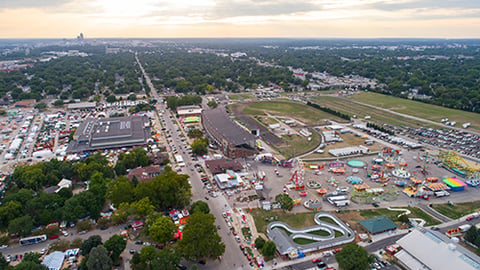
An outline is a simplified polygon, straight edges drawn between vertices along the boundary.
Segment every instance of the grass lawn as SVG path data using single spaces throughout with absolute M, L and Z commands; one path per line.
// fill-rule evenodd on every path
M 475 202 L 458 203 L 452 204 L 454 205 L 444 204 L 433 204 L 433 208 L 437 211 L 446 216 L 453 219 L 457 219 L 461 217 L 477 211 L 480 211 L 480 201 L 473 201 Z
M 413 207 L 408 207 L 408 208 L 411 212 L 410 217 L 420 218 L 425 220 L 426 222 L 426 226 L 431 226 L 440 224 L 440 221 L 439 221 L 423 211 L 419 208 Z
M 322 96 L 314 99 L 314 102 L 338 111 L 352 115 L 356 115 L 358 119 L 359 118 L 363 118 L 367 115 L 371 117 L 371 121 L 381 123 L 387 123 L 398 126 L 405 125 L 413 127 L 421 126 L 432 127 L 441 127 L 441 125 L 429 125 L 422 122 L 377 110 L 373 108 L 364 105 L 352 103 L 350 100 L 342 98 L 330 96 Z
M 326 231 L 322 230 L 317 230 L 315 231 L 310 232 L 308 233 L 320 236 L 327 236 L 331 235 Z
M 330 119 L 341 122 L 345 122 L 346 121 L 335 116 L 319 110 L 313 108 L 304 104 L 288 101 L 270 101 L 266 102 L 251 103 L 248 106 L 244 108 L 243 113 L 251 115 L 261 115 L 265 112 L 276 115 L 283 116 L 287 116 L 298 120 L 308 125 L 321 125 L 325 124 L 325 119 Z
M 320 144 L 320 136 L 317 132 L 312 132 L 311 140 L 309 142 L 306 137 L 298 135 L 286 136 L 282 136 L 283 143 L 276 147 L 279 152 L 287 158 L 291 158 L 292 157 L 309 151 L 313 149 Z
M 333 158 L 331 157 L 334 157 L 328 153 L 329 150 L 334 149 L 361 145 L 366 146 L 364 143 L 365 139 L 360 138 L 355 136 L 355 135 L 348 133 L 344 133 L 346 134 L 342 134 L 338 135 L 343 139 L 343 142 L 337 142 L 334 144 L 329 144 L 323 149 L 324 153 L 313 153 L 305 157 L 305 159 Z M 381 150 L 383 146 L 382 145 L 378 143 L 374 143 L 373 145 L 367 146 L 370 150 L 370 152 L 376 152 Z
M 292 240 L 294 241 L 292 242 L 298 243 L 296 244 L 304 245 L 314 243 L 318 242 L 317 241 L 308 239 L 301 238 L 297 238 Z
M 401 98 L 370 92 L 363 92 L 358 94 L 350 96 L 351 99 L 368 104 L 391 110 L 397 112 L 407 114 L 412 114 L 418 117 L 438 122 L 443 118 L 449 118 L 450 121 L 455 121 L 460 124 L 470 122 L 472 129 L 480 130 L 480 114 L 447 108 L 439 106 Z
M 261 209 L 254 209 L 250 212 L 254 218 L 256 227 L 258 232 L 266 233 L 266 229 L 267 225 L 271 222 L 270 220 L 266 221 L 266 218 L 270 219 L 270 217 L 278 217 L 278 221 L 284 222 L 288 224 L 294 228 L 300 228 L 307 227 L 315 225 L 314 218 L 315 213 L 311 212 L 291 214 L 292 213 L 286 213 L 281 210 L 268 211 L 264 211 Z
M 260 116 L 255 118 L 262 123 L 267 126 L 273 124 L 277 124 L 279 121 L 277 119 L 270 117 L 266 117 Z

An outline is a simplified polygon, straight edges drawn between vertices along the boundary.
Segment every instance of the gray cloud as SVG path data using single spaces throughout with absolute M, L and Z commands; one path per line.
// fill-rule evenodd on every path
M 1 0 L 0 3 L 0 9 L 11 8 L 19 8 L 38 7 L 53 7 L 70 2 L 72 0 Z
M 246 16 L 266 16 L 290 14 L 319 10 L 321 9 L 321 7 L 312 3 L 299 1 L 295 2 L 286 0 L 251 0 L 247 2 L 239 2 L 228 0 L 217 0 L 215 5 L 210 7 L 201 7 L 185 9 L 177 9 L 173 10 L 169 9 L 162 12 L 162 15 L 171 16 L 195 16 L 197 15 L 208 20 L 215 20 L 233 17 Z M 166 7 L 162 3 L 157 6 L 161 9 Z M 154 12 L 157 13 L 151 15 L 160 15 L 159 12 Z
M 393 11 L 405 9 L 424 8 L 438 9 L 439 8 L 447 8 L 451 9 L 455 8 L 462 9 L 471 9 L 480 8 L 480 1 L 476 0 L 419 0 L 414 2 L 402 3 L 382 2 L 371 5 L 370 8 L 387 11 Z
M 307 2 L 277 1 L 255 0 L 252 3 L 233 3 L 227 0 L 219 0 L 213 11 L 207 15 L 207 18 L 212 19 L 218 19 L 230 17 L 245 16 L 265 16 L 289 14 L 319 10 L 321 7 Z

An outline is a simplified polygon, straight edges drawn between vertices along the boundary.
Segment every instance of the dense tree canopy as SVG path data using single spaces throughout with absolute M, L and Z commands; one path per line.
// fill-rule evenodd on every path
M 340 269 L 345 270 L 364 270 L 369 269 L 369 266 L 372 261 L 372 257 L 368 253 L 365 248 L 360 246 L 355 243 L 349 243 L 343 247 L 340 251 L 335 254 L 335 257 L 339 265 Z
M 205 259 L 215 259 L 223 254 L 225 250 L 225 244 L 221 242 L 221 239 L 217 232 L 217 228 L 214 223 L 215 217 L 211 214 L 206 214 L 199 212 L 190 215 L 188 222 L 185 226 L 183 232 L 183 238 L 178 243 L 178 249 L 184 256 L 186 258 L 194 260 Z
M 287 194 L 277 194 L 275 198 L 276 202 L 280 203 L 282 209 L 289 211 L 291 211 L 293 207 L 293 199 Z

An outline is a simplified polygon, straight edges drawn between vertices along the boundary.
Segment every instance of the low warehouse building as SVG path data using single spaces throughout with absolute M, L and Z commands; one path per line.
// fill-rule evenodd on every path
M 99 119 L 95 118 L 88 118 L 80 125 L 74 135 L 72 140 L 67 148 L 67 152 L 72 153 L 77 153 L 103 149 L 107 149 L 145 145 L 151 137 L 149 120 L 147 116 L 130 116 L 126 117 L 104 118 Z

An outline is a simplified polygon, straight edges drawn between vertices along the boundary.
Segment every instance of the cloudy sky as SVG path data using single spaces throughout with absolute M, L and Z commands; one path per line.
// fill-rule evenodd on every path
M 112 37 L 346 37 L 429 37 L 452 38 L 480 38 L 480 0 L 0 0 L 0 38 L 71 38 L 82 32 L 89 38 Z

